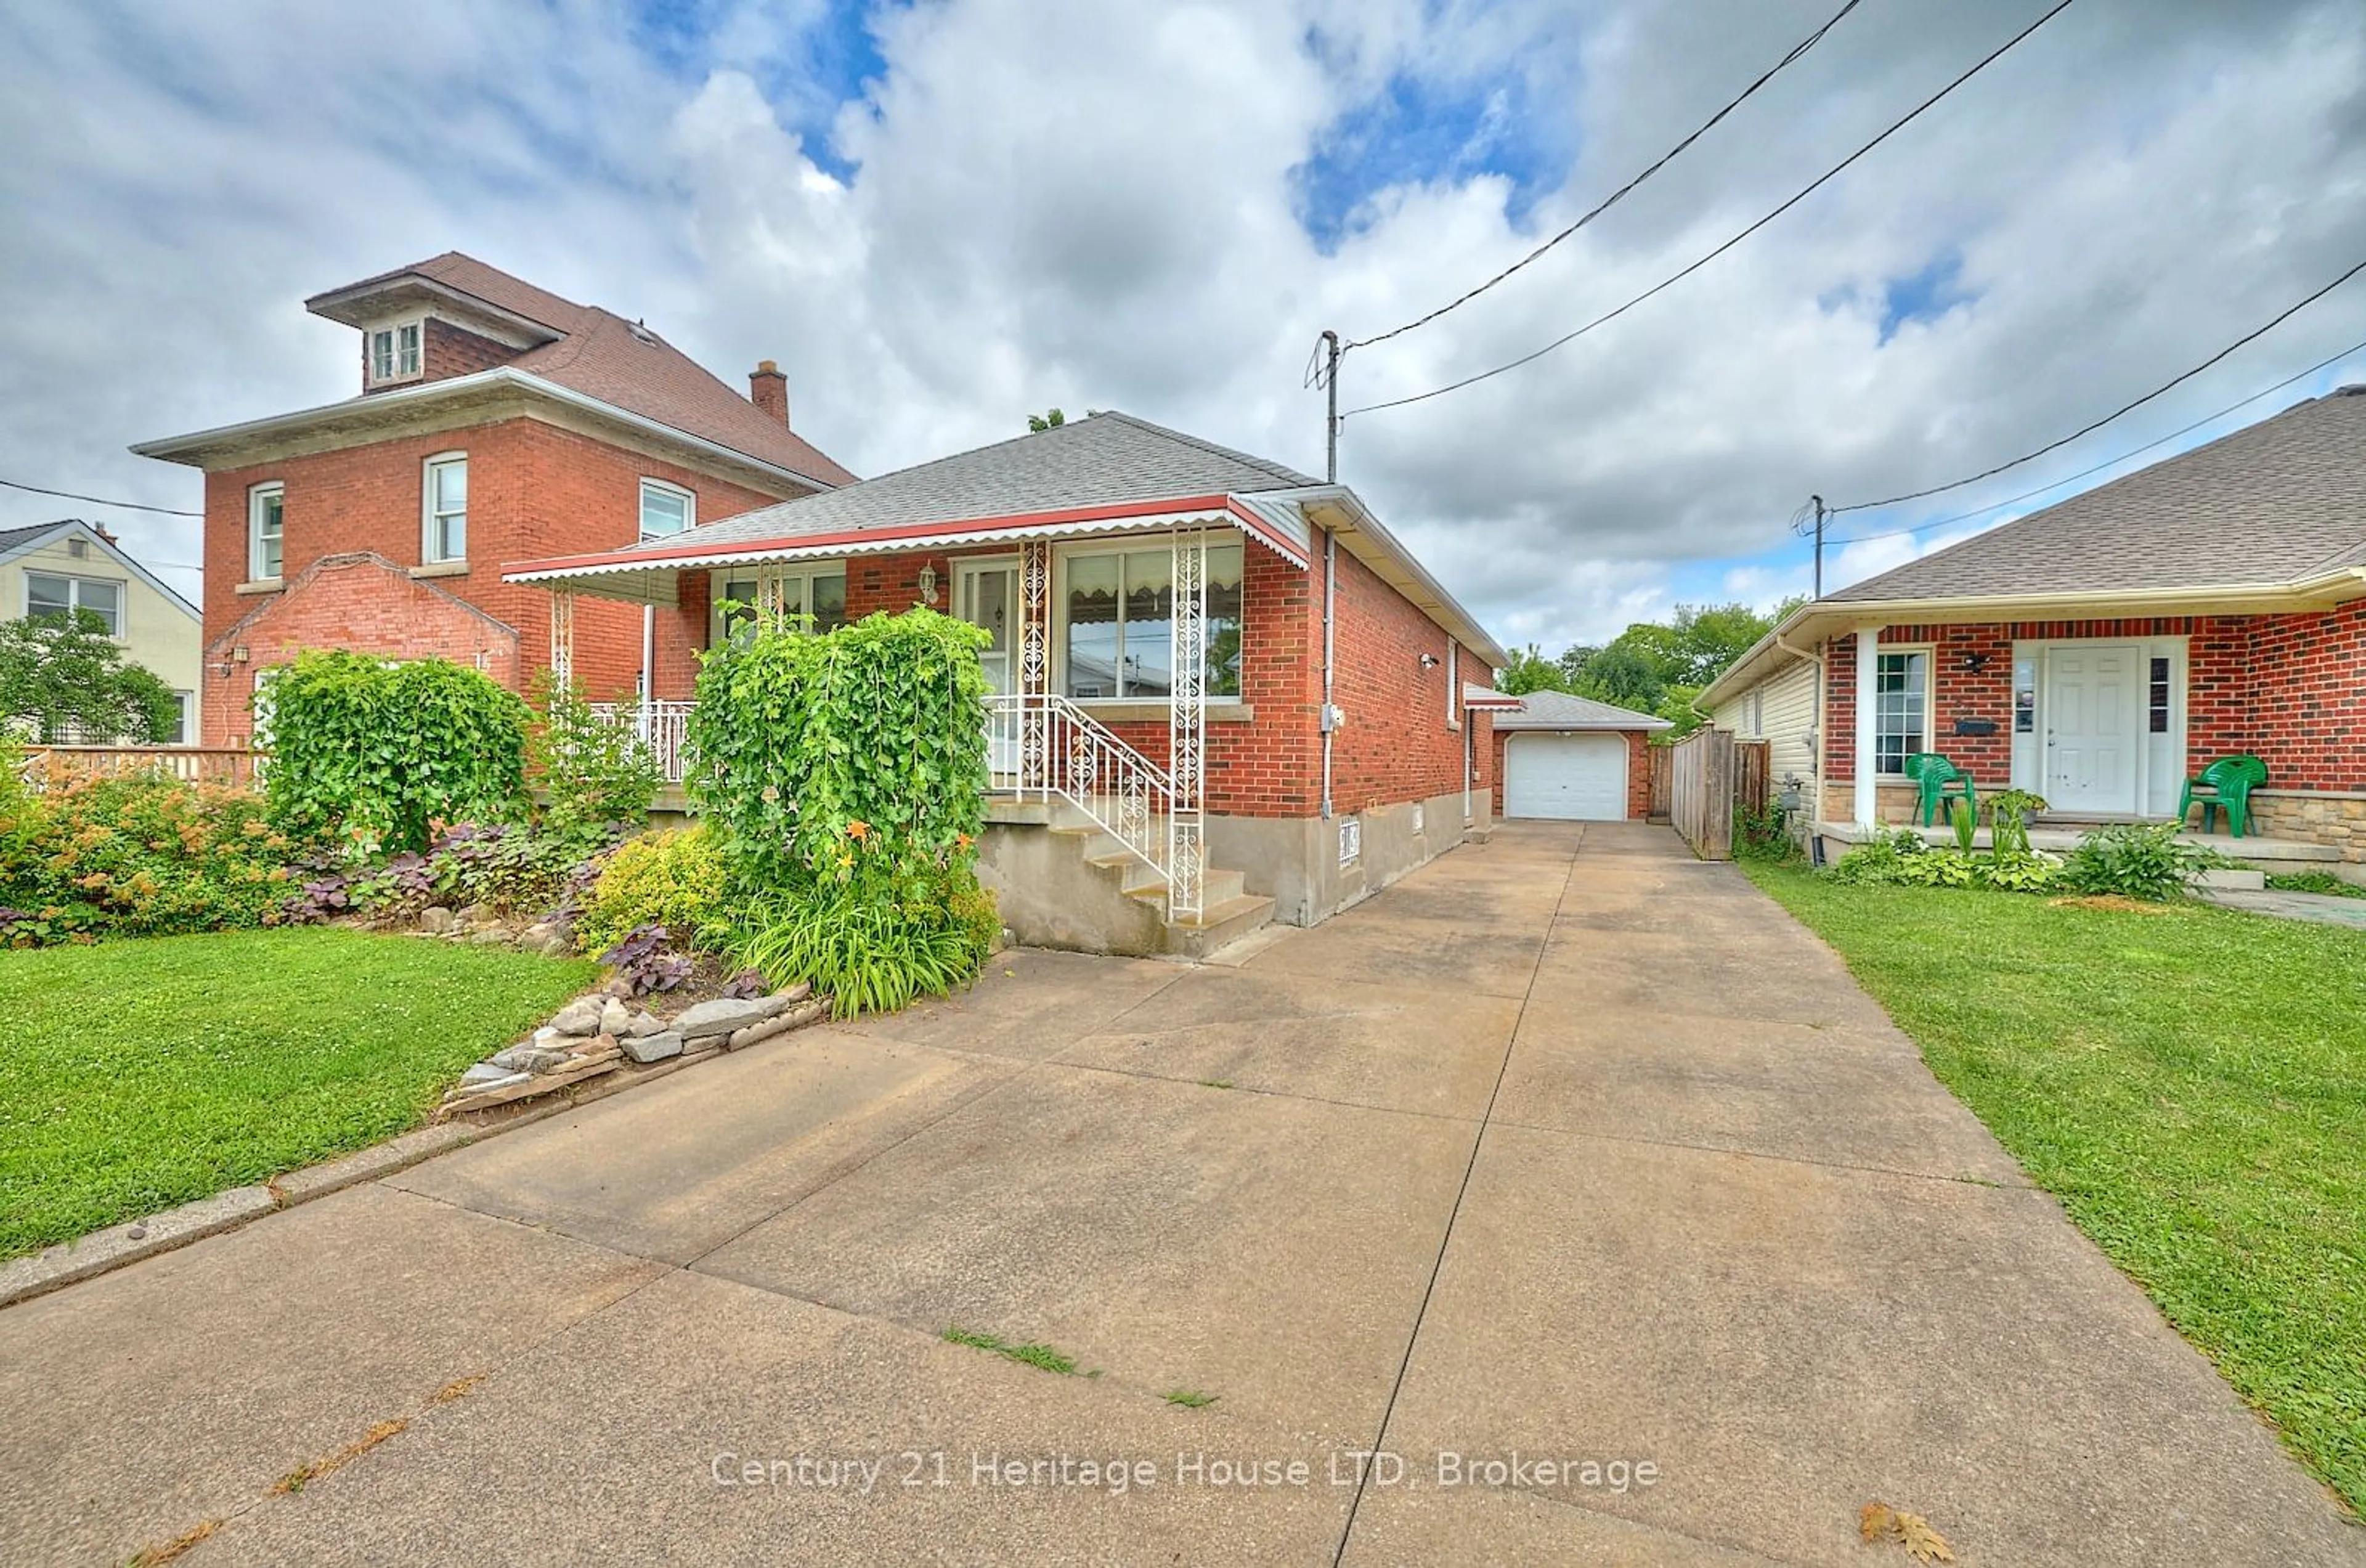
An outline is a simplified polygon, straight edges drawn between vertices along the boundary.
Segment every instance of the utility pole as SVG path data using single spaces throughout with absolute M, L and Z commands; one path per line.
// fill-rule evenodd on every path
M 1811 500 L 1814 509 L 1813 536 L 1814 540 L 1814 558 L 1813 580 L 1814 598 L 1820 600 L 1822 595 L 1823 562 L 1825 530 L 1829 511 L 1820 495 L 1812 495 Z
M 1342 351 L 1338 333 L 1326 329 L 1321 334 L 1325 358 L 1324 379 L 1326 394 L 1326 482 L 1335 484 L 1337 480 L 1337 447 L 1339 425 L 1337 408 L 1337 372 Z

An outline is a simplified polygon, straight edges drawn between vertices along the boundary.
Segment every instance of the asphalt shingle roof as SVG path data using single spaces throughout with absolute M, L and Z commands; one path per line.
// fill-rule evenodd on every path
M 746 513 L 639 547 L 670 553 L 689 545 L 755 544 L 808 535 L 1045 513 L 1172 499 L 1299 488 L 1321 483 L 1291 469 L 1115 412 L 1103 412 L 1067 424 L 918 465 L 855 484 Z
M 511 362 L 516 368 L 829 486 L 851 484 L 857 477 L 653 333 L 598 307 L 577 305 L 459 252 L 451 252 L 329 292 L 340 294 L 411 276 L 424 277 L 564 334 L 557 341 L 528 350 Z
M 7 552 L 66 525 L 70 519 L 0 531 L 0 555 Z
M 1496 729 L 1663 729 L 1673 728 L 1668 719 L 1558 691 L 1537 691 L 1521 694 L 1522 711 L 1495 713 L 1492 720 Z
M 1836 603 L 2286 583 L 2346 566 L 2366 565 L 2366 388 L 2345 388 L 2000 527 L 1826 596 Z

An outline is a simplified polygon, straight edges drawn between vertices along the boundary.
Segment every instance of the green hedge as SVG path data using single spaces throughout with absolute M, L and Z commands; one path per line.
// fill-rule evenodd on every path
M 258 744 L 270 752 L 265 784 L 274 819 L 285 831 L 299 836 L 333 834 L 362 850 L 422 851 L 429 844 L 436 822 L 515 820 L 525 807 L 525 748 L 531 713 L 524 700 L 476 671 L 436 658 L 393 663 L 351 651 L 304 652 L 271 680 L 258 706 Z

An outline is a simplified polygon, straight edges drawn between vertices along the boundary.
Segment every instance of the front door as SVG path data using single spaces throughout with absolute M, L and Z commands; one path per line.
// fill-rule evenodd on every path
M 2141 694 L 2139 649 L 2130 645 L 2056 645 L 2046 654 L 2046 800 L 2053 812 L 2133 816 L 2139 810 L 2137 756 Z
M 1017 637 L 1019 569 L 1015 562 L 955 563 L 955 607 L 958 616 L 986 630 L 993 640 L 979 655 L 989 693 L 1006 694 L 1018 690 Z M 989 717 L 988 733 L 989 768 L 997 775 L 1015 774 L 1019 769 L 1018 727 L 1006 715 Z

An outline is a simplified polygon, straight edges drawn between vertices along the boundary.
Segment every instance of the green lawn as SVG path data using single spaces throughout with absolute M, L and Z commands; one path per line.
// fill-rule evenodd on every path
M 0 1012 L 11 1032 L 0 1060 L 0 1258 L 377 1143 L 419 1122 L 460 1070 L 524 1033 L 596 977 L 595 964 L 483 948 L 321 928 L 114 942 L 0 954 Z
M 2000 893 L 1833 885 L 1795 867 L 1749 864 L 1748 874 L 1839 951 L 1857 977 L 1917 1043 L 1939 1077 L 2254 1406 L 2271 1416 L 2303 1460 L 2357 1508 L 2366 1512 L 2366 933 L 2187 905 L 2158 914 L 2054 907 L 2042 897 Z

